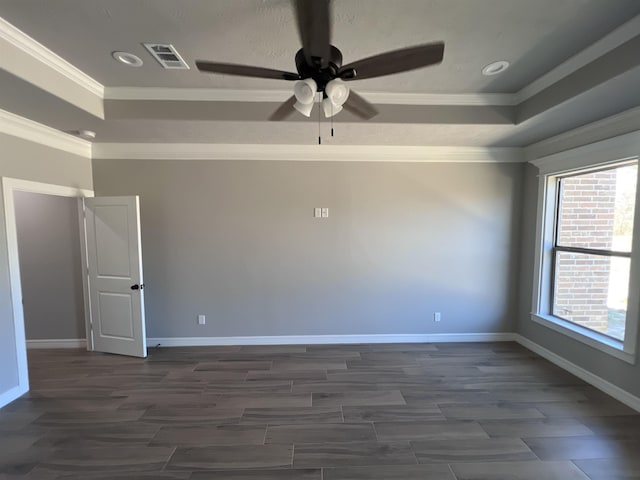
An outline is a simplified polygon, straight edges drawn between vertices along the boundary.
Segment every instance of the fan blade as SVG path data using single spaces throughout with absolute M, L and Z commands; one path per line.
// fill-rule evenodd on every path
M 362 97 L 351 90 L 346 102 L 343 104 L 343 108 L 353 114 L 363 119 L 368 120 L 376 116 L 379 112 L 375 107 Z
M 355 80 L 366 79 L 399 73 L 441 63 L 444 55 L 444 42 L 437 42 L 388 52 L 363 59 L 344 66 L 340 70 L 338 74 L 344 80 Z
M 204 61 L 196 61 L 196 65 L 200 72 L 226 74 L 231 75 L 260 78 L 286 80 L 295 81 L 301 77 L 296 73 L 283 71 L 259 67 L 233 64 L 219 63 Z
M 293 107 L 296 102 L 295 96 L 291 96 L 291 97 L 278 107 L 278 109 L 269 117 L 269 121 L 279 121 L 283 120 L 295 112 L 295 110 Z
M 328 66 L 330 57 L 330 38 L 331 34 L 330 17 L 330 7 L 329 0 L 295 0 L 295 8 L 298 27 L 303 47 L 305 58 L 309 66 L 319 66 L 324 69 Z

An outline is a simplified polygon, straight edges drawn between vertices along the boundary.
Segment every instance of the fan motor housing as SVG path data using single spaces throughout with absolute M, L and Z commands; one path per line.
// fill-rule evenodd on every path
M 332 80 L 338 77 L 338 72 L 342 64 L 343 57 L 339 49 L 331 44 L 330 49 L 330 59 L 326 68 L 322 68 L 318 65 L 309 65 L 305 57 L 303 49 L 298 50 L 295 57 L 296 67 L 301 79 L 311 78 L 317 83 L 317 92 L 324 92 L 326 85 Z

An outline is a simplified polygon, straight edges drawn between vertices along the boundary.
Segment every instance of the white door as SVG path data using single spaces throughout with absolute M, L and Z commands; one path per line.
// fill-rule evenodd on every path
M 147 357 L 145 323 L 142 261 L 139 206 L 139 198 L 135 196 L 128 197 L 107 197 L 85 198 L 84 202 L 91 328 L 93 340 L 93 349 L 97 351 L 140 357 Z

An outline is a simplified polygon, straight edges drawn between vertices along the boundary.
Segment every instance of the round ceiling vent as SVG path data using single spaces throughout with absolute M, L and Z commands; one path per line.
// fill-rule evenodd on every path
M 116 60 L 126 65 L 133 67 L 139 67 L 143 65 L 143 62 L 141 58 L 129 52 L 117 51 L 112 53 L 112 57 Z
M 486 76 L 493 76 L 501 73 L 505 71 L 509 68 L 510 64 L 508 61 L 497 61 L 490 64 L 484 67 L 481 73 Z

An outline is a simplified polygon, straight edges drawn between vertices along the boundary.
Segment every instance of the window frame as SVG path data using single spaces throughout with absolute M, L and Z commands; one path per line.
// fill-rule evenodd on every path
M 553 295 L 557 232 L 556 231 L 561 178 L 577 174 L 603 170 L 639 161 L 640 155 L 640 131 L 536 159 L 529 162 L 539 168 L 538 199 L 534 276 L 534 285 L 532 299 L 531 320 L 537 323 L 631 364 L 635 364 L 640 318 L 640 209 L 640 180 L 636 189 L 636 205 L 634 217 L 633 240 L 630 257 L 630 269 L 629 296 L 624 340 L 621 341 L 607 335 L 553 315 Z M 603 250 L 595 250 L 594 254 L 601 255 Z M 622 256 L 626 256 L 626 252 L 617 252 Z

